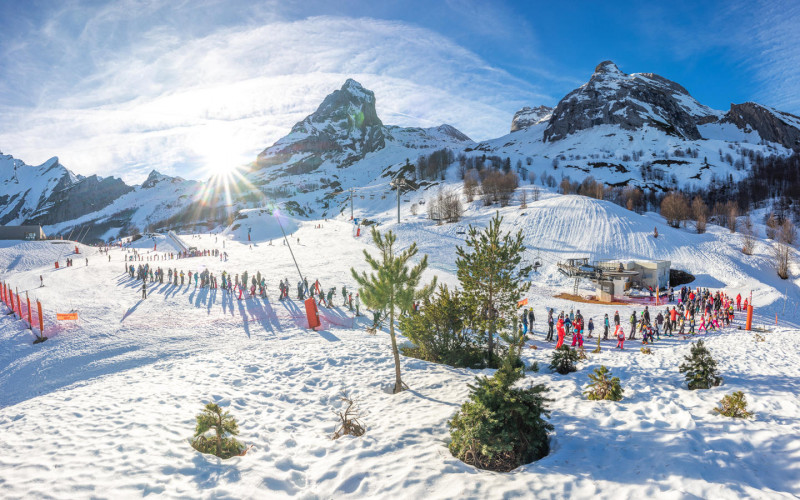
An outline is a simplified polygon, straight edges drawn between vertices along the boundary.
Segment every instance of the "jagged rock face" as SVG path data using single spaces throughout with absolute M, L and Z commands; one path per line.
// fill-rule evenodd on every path
M 739 128 L 747 132 L 756 131 L 764 141 L 779 143 L 786 147 L 800 152 L 800 117 L 787 113 L 771 109 L 752 102 L 747 102 L 740 104 L 731 104 L 731 108 L 720 121 L 734 124 Z
M 542 105 L 534 108 L 528 107 L 524 107 L 515 113 L 511 125 L 510 132 L 521 130 L 550 119 L 553 111 L 553 108 Z
M 49 225 L 78 218 L 90 213 L 103 209 L 121 196 L 128 193 L 134 189 L 124 183 L 121 179 L 110 177 L 101 179 L 97 175 L 92 175 L 72 184 L 64 189 L 56 190 L 46 201 L 43 205 L 47 209 L 36 213 L 26 223 Z
M 341 166 L 347 166 L 361 159 L 367 154 L 385 147 L 387 132 L 376 112 L 374 92 L 364 88 L 352 79 L 348 79 L 340 89 L 327 96 L 315 112 L 293 126 L 290 134 L 262 152 L 257 159 L 258 166 L 263 167 L 285 163 L 294 155 L 302 156 L 286 170 L 291 173 L 307 173 L 317 168 L 324 160 L 336 157 Z
M 555 108 L 544 134 L 544 141 L 559 140 L 574 132 L 605 124 L 618 126 L 626 130 L 637 130 L 646 124 L 687 139 L 701 139 L 696 123 L 706 117 L 714 114 L 712 110 L 696 102 L 682 86 L 657 75 L 648 73 L 628 75 L 620 71 L 612 61 L 605 61 L 597 66 L 589 82 L 567 94 Z

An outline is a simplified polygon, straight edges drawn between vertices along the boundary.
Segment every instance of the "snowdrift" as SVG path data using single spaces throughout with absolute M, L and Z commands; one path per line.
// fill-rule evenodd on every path
M 241 211 L 234 222 L 221 233 L 228 238 L 238 241 L 247 242 L 249 233 L 250 241 L 257 242 L 278 239 L 283 237 L 282 227 L 287 236 L 297 231 L 300 223 L 295 219 L 287 216 L 279 210 L 263 209 L 247 209 Z

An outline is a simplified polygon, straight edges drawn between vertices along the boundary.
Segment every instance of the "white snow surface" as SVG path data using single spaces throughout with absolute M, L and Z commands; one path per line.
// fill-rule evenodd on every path
M 0 314 L 0 486 L 3 498 L 133 498 L 154 494 L 160 498 L 716 498 L 793 498 L 800 494 L 800 402 L 797 397 L 800 359 L 796 346 L 799 290 L 797 280 L 780 281 L 769 266 L 770 242 L 760 239 L 753 257 L 740 255 L 738 235 L 711 225 L 707 234 L 667 227 L 655 214 L 638 215 L 607 202 L 544 192 L 540 201 L 501 209 L 505 230 L 523 230 L 530 260 L 537 256 L 544 262 L 528 297 L 538 321 L 523 357 L 527 365 L 537 360 L 542 370 L 528 373 L 522 384 L 545 383 L 550 389 L 553 431 L 549 456 L 505 474 L 481 471 L 460 462 L 448 453 L 448 420 L 467 398 L 473 377 L 494 372 L 454 368 L 402 357 L 403 378 L 411 389 L 395 396 L 387 392 L 394 371 L 388 333 L 366 334 L 367 318 L 353 318 L 337 294 L 334 309 L 322 308 L 323 330 L 308 331 L 300 302 L 277 300 L 277 280 L 289 278 L 293 298 L 299 277 L 288 248 L 272 238 L 274 218 L 258 208 L 220 234 L 179 235 L 190 245 L 229 252 L 228 262 L 215 257 L 152 261 L 151 265 L 196 271 L 261 272 L 267 278 L 269 298 L 236 300 L 227 293 L 185 285 L 153 284 L 146 300 L 140 300 L 140 284 L 122 273 L 129 250 L 111 249 L 109 258 L 84 245 L 73 267 L 54 270 L 53 259 L 75 249 L 71 243 L 32 242 L 0 245 L 0 279 L 43 303 L 48 340 L 37 346 L 22 321 Z M 769 327 L 765 342 L 754 342 L 753 333 L 738 330 L 743 318 L 722 332 L 703 335 L 726 383 L 706 391 L 688 391 L 677 367 L 689 351 L 689 341 L 668 337 L 654 344 L 651 356 L 640 354 L 637 341 L 616 352 L 609 340 L 573 373 L 563 377 L 546 369 L 553 345 L 543 341 L 545 308 L 578 309 L 600 326 L 603 314 L 619 310 L 623 320 L 642 306 L 602 306 L 553 298 L 554 293 L 571 292 L 572 281 L 557 274 L 554 263 L 570 256 L 671 259 L 674 266 L 698 274 L 696 284 L 755 297 L 757 324 Z M 349 268 L 366 269 L 361 250 L 376 251 L 366 238 L 353 238 L 353 224 L 343 217 L 293 224 L 292 249 L 303 274 L 324 287 L 354 287 Z M 469 206 L 463 223 L 439 226 L 402 208 L 403 224 L 394 223 L 394 200 L 375 198 L 357 202 L 355 215 L 379 221 L 381 230 L 396 230 L 401 249 L 416 240 L 432 264 L 425 275 L 455 286 L 454 247 L 463 244 L 462 227 L 487 225 L 495 210 Z M 224 461 L 196 452 L 189 444 L 197 414 L 206 402 L 217 402 L 238 419 L 242 441 L 254 447 L 244 456 Z M 363 437 L 331 440 L 342 387 L 360 400 L 367 432 Z M 620 379 L 625 392 L 621 402 L 591 402 L 581 395 L 592 369 L 604 364 Z M 742 389 L 756 417 L 748 421 L 731 420 L 710 411 L 723 395 Z M 55 312 L 79 311 L 80 321 L 55 323 Z M 152 251 L 152 239 L 134 243 L 143 257 L 164 256 Z M 409 195 L 415 201 L 436 194 L 423 192 Z M 247 222 L 253 224 L 251 243 L 247 243 Z

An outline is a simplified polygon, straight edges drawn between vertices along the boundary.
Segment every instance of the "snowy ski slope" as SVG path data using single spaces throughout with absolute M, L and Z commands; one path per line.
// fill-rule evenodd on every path
M 552 296 L 572 286 L 554 270 L 554 261 L 579 253 L 593 257 L 665 258 L 698 275 L 698 284 L 746 294 L 753 288 L 759 325 L 772 323 L 786 285 L 791 298 L 798 298 L 798 283 L 777 280 L 768 265 L 769 243 L 760 239 L 755 256 L 745 259 L 737 251 L 737 236 L 710 225 L 708 234 L 667 227 L 656 214 L 638 215 L 607 202 L 547 193 L 523 211 L 515 204 L 501 211 L 506 229 L 522 229 L 532 257 L 538 251 L 545 262 L 528 297 L 538 319 L 524 362 L 538 361 L 541 371 L 527 375 L 525 382 L 546 383 L 553 399 L 551 453 L 544 459 L 506 474 L 479 471 L 456 460 L 447 452 L 447 421 L 465 400 L 476 372 L 402 358 L 402 371 L 411 389 L 397 396 L 385 392 L 393 374 L 387 333 L 366 334 L 367 318 L 354 319 L 337 294 L 334 309 L 323 309 L 323 331 L 306 331 L 301 303 L 277 301 L 277 280 L 289 279 L 293 295 L 298 276 L 288 249 L 274 235 L 278 227 L 258 209 L 223 232 L 202 235 L 180 234 L 185 242 L 203 249 L 224 248 L 230 260 L 208 257 L 150 263 L 187 271 L 261 272 L 267 278 L 269 298 L 237 300 L 225 292 L 155 283 L 142 301 L 139 284 L 124 275 L 126 250 L 111 249 L 111 260 L 83 245 L 73 267 L 54 270 L 52 260 L 60 245 L 44 242 L 0 245 L 0 278 L 43 301 L 50 340 L 36 347 L 22 321 L 0 314 L 0 481 L 4 498 L 177 497 L 208 498 L 506 498 L 510 497 L 605 498 L 791 498 L 800 494 L 800 406 L 795 392 L 800 375 L 800 355 L 795 347 L 799 319 L 787 314 L 761 344 L 751 334 L 734 328 L 704 336 L 726 382 L 709 391 L 686 391 L 676 368 L 689 349 L 688 341 L 671 338 L 655 343 L 651 357 L 641 354 L 633 341 L 620 353 L 608 342 L 573 374 L 561 377 L 545 368 L 553 345 L 543 342 L 545 308 L 578 309 L 599 324 L 603 314 L 628 316 L 634 307 L 575 304 Z M 301 273 L 327 287 L 354 287 L 349 268 L 364 269 L 362 250 L 374 251 L 366 238 L 354 239 L 352 223 L 344 216 L 328 220 L 286 220 Z M 495 211 L 470 206 L 462 224 L 437 226 L 403 208 L 403 224 L 396 225 L 393 199 L 366 199 L 355 210 L 398 232 L 401 247 L 415 240 L 432 261 L 425 280 L 437 274 L 444 283 L 454 284 L 454 247 L 463 241 L 460 226 L 486 224 Z M 239 419 L 242 441 L 254 446 L 247 455 L 226 461 L 196 453 L 189 445 L 195 415 L 207 401 L 217 402 Z M 330 440 L 339 390 L 345 387 L 361 400 L 367 432 L 364 437 Z M 581 396 L 589 371 L 603 363 L 621 378 L 626 397 L 620 403 L 590 402 Z M 743 389 L 756 416 L 749 422 L 733 421 L 710 412 L 721 396 Z M 153 243 L 167 251 L 165 236 L 144 237 L 133 244 L 143 256 L 154 256 Z M 78 310 L 79 322 L 54 325 L 55 311 Z M 414 200 L 434 193 L 409 194 Z M 247 242 L 248 219 L 253 242 Z M 652 239 L 654 225 L 661 235 Z

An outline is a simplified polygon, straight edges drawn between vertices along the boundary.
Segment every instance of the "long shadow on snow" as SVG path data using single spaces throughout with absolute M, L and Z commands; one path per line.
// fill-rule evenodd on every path
M 739 438 L 736 434 L 747 435 L 746 422 L 705 420 L 693 415 L 695 429 L 682 429 L 658 428 L 655 422 L 648 430 L 641 431 L 619 430 L 612 426 L 604 427 L 599 418 L 577 416 L 553 409 L 551 421 L 556 427 L 550 453 L 547 457 L 517 469 L 516 473 L 545 472 L 571 477 L 620 483 L 660 486 L 670 491 L 674 477 L 728 486 L 742 498 L 749 497 L 753 493 L 742 486 L 763 490 L 788 491 L 787 485 L 800 485 L 800 468 L 796 465 L 799 458 L 794 435 L 781 435 L 752 442 Z M 602 465 L 588 473 L 579 470 L 577 465 L 583 462 Z M 571 485 L 568 485 L 562 496 L 569 498 Z M 639 415 L 631 412 L 628 419 L 640 419 Z M 624 398 L 621 402 L 608 404 L 626 406 Z M 800 490 L 796 487 L 789 493 L 796 495 Z M 601 405 L 607 402 L 586 402 L 590 404 Z M 605 417 L 605 412 L 597 412 L 598 416 Z M 626 419 L 625 414 L 614 417 Z

